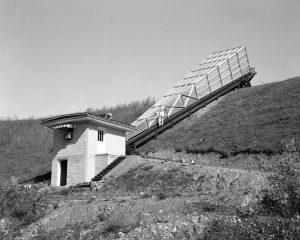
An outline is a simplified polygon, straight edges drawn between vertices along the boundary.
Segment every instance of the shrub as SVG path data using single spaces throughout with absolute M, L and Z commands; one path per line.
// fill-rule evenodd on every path
M 234 216 L 232 219 L 217 219 L 212 222 L 204 231 L 204 235 L 203 239 L 206 240 L 223 239 L 238 240 L 243 239 L 243 240 L 266 239 L 275 239 L 273 240 L 283 239 L 296 240 L 300 234 L 299 223 L 299 219 L 287 220 L 279 217 L 265 218 L 256 216 L 244 219 L 240 219 Z
M 97 198 L 94 196 L 90 196 L 88 200 L 87 199 L 87 203 L 91 203 Z
M 102 204 L 104 205 L 100 205 L 98 208 L 98 213 L 97 217 L 100 222 L 102 222 L 107 219 L 108 219 L 109 216 L 111 211 L 113 210 L 111 209 L 110 209 L 109 205 L 108 205 Z
M 165 192 L 158 192 L 156 196 L 158 200 L 161 200 L 166 199 L 167 196 Z
M 152 194 L 148 192 L 141 192 L 140 195 L 141 198 L 148 198 L 152 197 Z
M 275 214 L 284 217 L 291 218 L 296 215 L 300 215 L 300 173 L 298 168 L 299 160 L 299 155 L 296 150 L 294 140 L 292 140 L 291 143 L 286 146 L 286 151 L 282 158 L 278 158 L 278 161 L 274 162 L 273 167 L 273 173 L 269 176 L 270 190 L 265 191 L 261 203 L 262 208 L 269 213 Z
M 120 222 L 108 222 L 103 231 L 102 234 L 106 236 L 113 234 L 115 234 L 119 232 L 119 230 L 121 230 L 123 226 L 124 225 Z
M 145 99 L 140 101 L 134 101 L 129 103 L 121 104 L 116 105 L 118 106 L 110 107 L 103 107 L 99 109 L 97 108 L 88 108 L 87 111 L 92 113 L 95 114 L 101 114 L 109 112 L 112 113 L 112 118 L 115 120 L 124 122 L 128 124 L 130 124 L 134 121 L 156 102 L 155 101 L 153 97 L 149 97 Z
M 147 171 L 153 168 L 153 165 L 149 165 L 142 167 L 142 170 Z
M 48 240 L 67 239 L 72 239 L 76 240 L 79 239 L 80 235 L 80 230 L 81 232 L 82 227 L 80 224 L 76 223 L 77 224 L 70 224 L 64 227 L 65 228 L 60 228 L 55 230 L 49 231 L 51 232 L 46 231 L 43 227 L 39 227 L 38 229 L 37 236 L 32 239 L 35 240 Z
M 205 202 L 203 202 L 202 209 L 203 211 L 208 212 L 215 212 L 217 210 L 217 206 L 211 203 Z
M 58 195 L 66 196 L 73 192 L 73 191 L 72 187 L 65 187 L 60 189 L 59 189 L 57 193 L 60 194 Z
M 103 222 L 106 218 L 106 214 L 102 212 L 100 212 L 99 214 L 98 212 L 97 219 L 101 222 Z
M 113 211 L 105 222 L 105 226 L 102 232 L 103 235 L 106 236 L 113 235 L 119 232 L 121 232 L 128 233 L 130 230 L 135 228 L 141 225 L 141 218 L 142 216 L 140 212 L 135 212 L 131 211 L 128 207 L 124 206 L 118 208 Z
M 42 195 L 38 193 L 37 189 L 31 188 L 30 189 L 26 188 L 22 185 L 18 184 L 17 179 L 13 178 L 11 180 L 4 184 L 0 186 L 0 217 L 12 217 L 22 221 L 24 225 L 32 222 L 43 215 L 46 209 L 46 206 L 42 199 Z

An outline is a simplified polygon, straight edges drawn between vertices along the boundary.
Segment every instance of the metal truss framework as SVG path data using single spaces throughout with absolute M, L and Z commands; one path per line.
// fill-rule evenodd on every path
M 127 140 L 133 137 L 157 124 L 157 116 L 162 110 L 166 112 L 166 117 L 167 119 L 185 109 L 194 103 L 200 100 L 210 94 L 233 82 L 243 76 L 248 74 L 251 70 L 248 59 L 246 48 L 243 46 L 235 48 L 229 49 L 213 53 L 204 60 L 176 85 L 161 98 L 134 122 L 132 124 L 137 130 L 132 132 L 127 135 Z

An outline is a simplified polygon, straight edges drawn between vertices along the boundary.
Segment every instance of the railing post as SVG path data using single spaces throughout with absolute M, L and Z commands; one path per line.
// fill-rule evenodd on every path
M 208 77 L 207 73 L 206 76 L 206 77 L 208 85 L 210 92 L 211 93 L 212 92 L 211 89 Z
M 231 69 L 229 59 L 227 59 L 228 64 L 228 68 L 230 72 L 231 80 L 232 82 L 233 80 L 233 78 Z
M 236 51 L 236 53 L 238 64 L 240 71 L 242 77 L 242 72 L 240 63 L 238 53 Z
M 217 68 L 220 80 L 221 84 L 222 88 L 223 86 L 223 85 L 220 71 L 219 66 L 217 66 Z

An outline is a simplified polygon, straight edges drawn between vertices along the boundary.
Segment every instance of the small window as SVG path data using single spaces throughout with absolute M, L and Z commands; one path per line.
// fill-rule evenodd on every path
M 104 131 L 102 130 L 98 130 L 98 141 L 99 141 L 103 142 L 104 140 Z

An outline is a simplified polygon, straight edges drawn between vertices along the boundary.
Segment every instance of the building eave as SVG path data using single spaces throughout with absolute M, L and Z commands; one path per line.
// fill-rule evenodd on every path
M 120 130 L 128 132 L 135 130 L 135 127 L 119 122 L 113 120 L 102 118 L 87 112 L 82 112 L 84 113 L 77 113 L 61 115 L 45 119 L 41 121 L 41 124 L 50 128 L 52 128 L 57 125 L 71 123 L 90 122 L 103 126 L 109 127 Z

